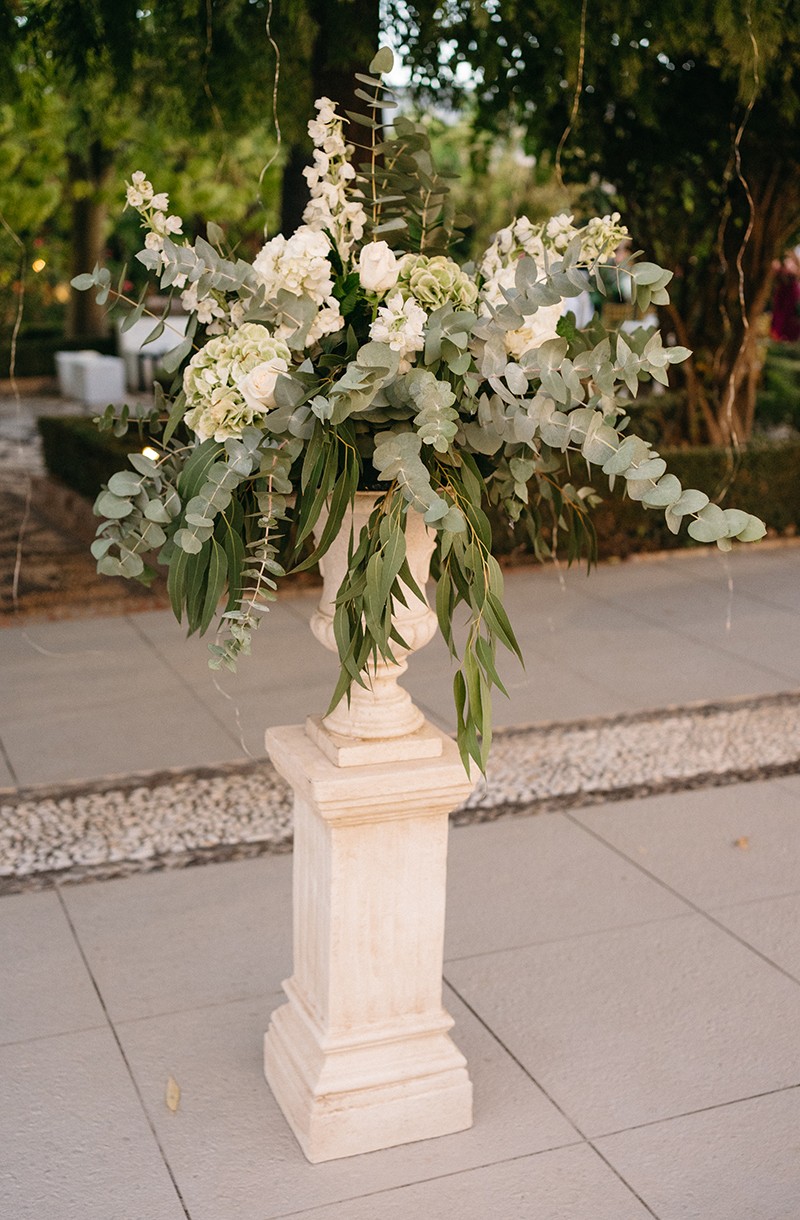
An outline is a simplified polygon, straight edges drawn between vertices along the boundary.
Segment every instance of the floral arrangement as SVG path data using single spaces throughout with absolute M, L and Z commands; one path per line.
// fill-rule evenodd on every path
M 381 491 L 368 526 L 351 542 L 348 572 L 337 597 L 335 626 L 342 673 L 330 705 L 335 706 L 378 656 L 393 660 L 392 599 L 417 592 L 406 562 L 404 526 L 408 511 L 420 512 L 437 535 L 433 563 L 439 624 L 456 662 L 454 689 L 461 756 L 485 766 L 491 735 L 491 689 L 502 686 L 495 665 L 496 644 L 520 652 L 503 606 L 503 579 L 492 551 L 487 507 L 525 524 L 540 559 L 566 536 L 570 558 L 592 554 L 591 509 L 598 497 L 581 482 L 583 469 L 595 467 L 648 509 L 664 510 L 669 528 L 723 548 L 764 535 L 764 524 L 745 512 L 712 504 L 705 492 L 683 488 L 651 444 L 630 432 L 626 405 L 649 377 L 668 385 L 668 367 L 690 355 L 686 348 L 664 346 L 657 329 L 607 334 L 598 321 L 578 332 L 569 306 L 592 282 L 604 292 L 600 269 L 628 233 L 616 213 L 576 227 L 566 214 L 537 225 L 522 216 L 497 234 L 477 266 L 460 267 L 447 252 L 461 235 L 445 179 L 436 172 L 425 129 L 400 115 L 388 132 L 378 121 L 394 100 L 381 78 L 393 65 L 385 48 L 358 79 L 366 114 L 348 114 L 348 143 L 344 119 L 328 99 L 320 99 L 308 129 L 316 151 L 307 175 L 311 198 L 297 232 L 268 240 L 252 264 L 226 253 L 222 229 L 209 223 L 206 239 L 181 240 L 182 222 L 142 173 L 133 174 L 126 201 L 139 212 L 146 235 L 139 259 L 191 317 L 185 335 L 164 363 L 177 375 L 171 395 L 159 392 L 148 430 L 159 434 L 157 456 L 130 455 L 131 469 L 114 474 L 95 505 L 102 522 L 92 549 L 101 572 L 147 580 L 149 552 L 168 568 L 168 592 L 178 620 L 185 614 L 190 631 L 206 632 L 226 598 L 209 664 L 233 668 L 287 570 L 307 569 L 326 552 L 359 488 Z M 670 272 L 634 256 L 624 263 L 638 308 L 667 303 Z M 73 282 L 119 304 L 106 269 L 97 268 Z M 145 293 L 123 321 L 123 330 L 145 311 Z M 452 630 L 458 607 L 466 608 L 464 639 Z M 115 420 L 110 407 L 105 426 L 125 427 L 128 411 Z M 313 546 L 310 541 L 324 508 L 329 515 Z M 151 337 L 169 325 L 169 302 Z

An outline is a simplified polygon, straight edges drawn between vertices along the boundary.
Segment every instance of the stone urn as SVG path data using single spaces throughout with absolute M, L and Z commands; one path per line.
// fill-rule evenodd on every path
M 393 644 L 394 664 L 380 658 L 368 667 L 365 687 L 353 682 L 348 699 L 344 697 L 328 716 L 311 718 L 306 729 L 323 751 L 339 765 L 356 765 L 368 754 L 371 762 L 439 756 L 442 749 L 441 736 L 427 727 L 424 716 L 398 681 L 407 670 L 407 657 L 431 641 L 437 630 L 437 619 L 428 602 L 415 596 L 407 586 L 403 586 L 406 605 L 394 598 L 393 619 L 408 648 Z M 371 492 L 357 492 L 352 510 L 345 517 L 341 530 L 319 564 L 324 583 L 320 603 L 310 622 L 315 637 L 329 650 L 337 652 L 334 630 L 335 599 L 346 573 L 349 543 L 356 544 L 380 496 Z M 406 556 L 411 576 L 424 594 L 436 537 L 419 512 L 409 509 L 406 520 Z M 315 538 L 319 539 L 327 519 L 325 512 L 316 525 Z M 368 750 L 359 749 L 358 743 L 367 743 Z

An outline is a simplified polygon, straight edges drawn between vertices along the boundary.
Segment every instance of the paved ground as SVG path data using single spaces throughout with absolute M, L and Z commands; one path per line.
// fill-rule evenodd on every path
M 214 675 L 208 668 L 206 642 L 185 635 L 168 611 L 8 627 L 0 630 L 5 696 L 0 705 L 0 787 L 27 786 L 184 766 L 191 767 L 262 756 L 265 726 L 302 721 L 309 712 L 324 710 L 335 679 L 337 661 L 311 638 L 308 622 L 317 594 L 291 594 L 276 605 L 255 636 L 254 655 L 241 661 L 238 675 Z M 518 726 L 773 694 L 800 689 L 800 546 L 742 548 L 727 558 L 712 550 L 599 568 L 587 578 L 583 570 L 517 569 L 508 575 L 506 603 L 526 658 L 524 671 L 512 656 L 500 658 L 510 697 L 496 699 L 496 725 Z M 446 648 L 438 638 L 412 659 L 406 686 L 432 721 L 449 730 L 453 727 L 451 671 Z
M 800 774 L 458 827 L 452 832 L 444 997 L 476 1086 L 476 1122 L 468 1133 L 315 1167 L 304 1161 L 261 1076 L 261 1036 L 290 971 L 290 855 L 278 855 L 16 894 L 0 901 L 0 1216 L 15 1220 L 262 1220 L 293 1215 L 322 1220 L 723 1220 L 796 1220 L 800 1212 Z M 761 548 L 602 568 L 597 573 L 514 572 L 507 600 L 529 662 L 525 673 L 508 664 L 511 700 L 498 703 L 498 722 L 514 728 L 710 703 L 759 702 L 791 710 L 800 696 L 800 548 Z M 296 720 L 325 703 L 335 664 L 307 634 L 312 595 L 283 600 L 261 631 L 254 661 L 216 688 L 206 668 L 203 642 L 182 642 L 180 629 L 161 613 L 6 628 L 0 634 L 3 681 L 0 722 L 7 790 L 149 770 L 225 763 L 260 754 L 263 726 Z M 418 657 L 408 684 L 434 722 L 450 726 L 446 654 L 436 643 Z M 697 717 L 696 732 L 746 732 L 739 721 Z M 664 766 L 657 745 L 651 744 L 653 774 Z
M 800 776 L 456 829 L 452 832 L 445 1003 L 456 1019 L 455 1038 L 468 1057 L 476 1095 L 475 1127 L 462 1134 L 324 1165 L 306 1164 L 260 1075 L 261 1037 L 290 967 L 290 856 L 277 856 L 23 894 L 0 899 L 0 1093 L 0 1215 L 20 1220 L 259 1220 L 292 1215 L 324 1220 L 641 1220 L 795 1220 L 800 1210 L 800 935 Z M 181 1088 L 174 1113 L 166 1101 L 170 1077 Z

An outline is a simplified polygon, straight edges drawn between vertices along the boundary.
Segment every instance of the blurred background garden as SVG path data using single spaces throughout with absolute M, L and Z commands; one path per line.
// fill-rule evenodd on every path
M 800 24 L 795 7 L 781 0 L 631 0 L 590 5 L 552 0 L 415 2 L 398 0 L 0 0 L 0 390 L 10 446 L 3 492 L 14 501 L 30 435 L 19 413 L 34 415 L 50 487 L 66 485 L 87 506 L 127 448 L 142 448 L 142 436 L 99 433 L 91 422 L 99 404 L 56 394 L 57 352 L 126 354 L 124 395 L 140 404 L 160 374 L 154 348 L 133 350 L 91 295 L 72 291 L 69 280 L 100 262 L 135 302 L 145 282 L 138 215 L 125 207 L 125 180 L 141 169 L 169 196 L 190 240 L 204 232 L 200 217 L 224 217 L 227 239 L 246 260 L 255 256 L 267 236 L 294 231 L 308 196 L 303 171 L 312 153 L 305 127 L 315 96 L 331 96 L 343 110 L 361 110 L 352 73 L 363 70 L 382 41 L 399 57 L 392 81 L 406 110 L 425 116 L 441 168 L 453 174 L 458 210 L 472 218 L 457 255 L 465 262 L 481 254 L 494 231 L 521 213 L 535 221 L 565 211 L 579 222 L 617 210 L 631 232 L 632 248 L 675 272 L 669 305 L 655 318 L 638 319 L 619 279 L 609 268 L 609 295 L 591 302 L 607 326 L 628 328 L 658 322 L 667 340 L 693 349 L 693 359 L 672 369 L 669 389 L 630 401 L 637 430 L 665 454 L 678 477 L 763 516 L 776 536 L 795 534 L 800 515 L 800 268 L 793 250 L 800 240 Z M 660 516 L 616 505 L 595 515 L 601 557 L 686 544 L 668 533 Z M 497 551 L 524 560 L 524 537 L 498 536 Z M 5 551 L 17 558 L 17 517 L 6 514 Z

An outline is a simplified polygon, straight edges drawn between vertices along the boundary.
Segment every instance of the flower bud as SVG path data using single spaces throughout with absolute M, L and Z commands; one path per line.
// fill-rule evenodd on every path
M 360 283 L 366 292 L 382 294 L 394 287 L 397 281 L 399 268 L 397 259 L 385 241 L 376 241 L 362 247 L 359 258 L 359 275 Z

